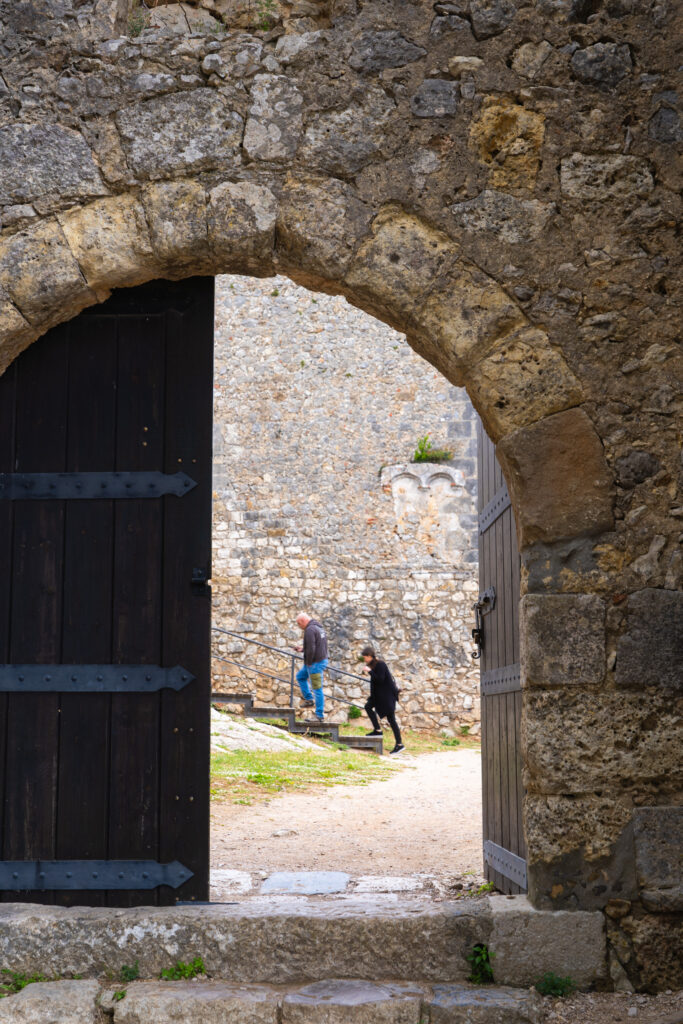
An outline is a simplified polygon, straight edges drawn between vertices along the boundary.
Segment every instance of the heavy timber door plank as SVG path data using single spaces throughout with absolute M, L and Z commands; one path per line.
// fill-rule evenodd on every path
M 113 859 L 158 859 L 159 837 L 159 695 L 155 694 L 113 694 L 111 718 L 111 779 L 109 817 L 109 857 Z M 161 651 L 162 521 L 160 502 L 141 500 L 120 501 L 115 504 L 113 608 L 113 662 L 126 664 L 160 664 Z M 118 316 L 118 383 L 116 468 L 123 471 L 158 470 L 163 466 L 163 432 L 165 345 L 163 316 L 138 315 Z M 157 902 L 157 892 L 143 890 L 112 894 L 111 901 L 118 905 L 149 905 Z
M 107 694 L 63 694 L 61 699 L 57 834 L 57 859 L 107 859 L 109 802 L 109 741 L 111 696 Z M 64 606 L 62 657 L 65 663 L 108 664 L 111 660 L 113 546 L 113 501 L 66 502 L 65 543 Z M 78 317 L 69 324 L 69 392 L 67 466 L 69 472 L 103 471 L 115 469 L 117 357 L 116 322 L 110 317 Z M 105 905 L 105 893 L 73 891 L 55 893 L 55 902 L 65 905 Z
M 211 545 L 211 520 L 213 333 L 214 279 L 201 277 L 185 284 L 192 288 L 194 301 L 181 313 L 172 309 L 167 316 L 166 473 L 184 469 L 198 484 L 181 502 L 166 498 L 164 543 L 163 658 L 166 665 L 181 661 L 197 678 L 180 692 L 165 691 L 162 696 L 161 759 L 161 860 L 178 859 L 192 870 L 195 876 L 177 892 L 160 890 L 160 901 L 208 900 L 210 707 L 210 592 L 208 586 L 191 585 L 193 569 L 201 569 L 210 577 Z
M 8 699 L 4 856 L 8 859 L 54 858 L 55 848 L 59 697 L 52 694 L 11 694 Z M 10 661 L 54 664 L 61 659 L 61 637 L 64 505 L 63 501 L 17 501 L 14 508 L 13 569 L 13 590 L 10 635 Z M 22 472 L 59 471 L 65 470 L 67 377 L 67 328 L 59 327 L 24 352 L 17 378 L 15 471 Z M 50 895 L 4 893 L 4 900 L 52 901 Z
M 0 662 L 5 663 L 9 662 L 10 640 L 12 560 L 13 521 L 13 502 L 0 502 Z M 0 378 L 0 472 L 11 472 L 14 466 L 16 362 Z M 0 860 L 4 857 L 5 832 L 4 827 L 6 754 L 8 699 L 7 694 L 0 694 Z

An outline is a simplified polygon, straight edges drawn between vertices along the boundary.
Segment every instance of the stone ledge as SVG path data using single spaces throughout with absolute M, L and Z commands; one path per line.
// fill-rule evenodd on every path
M 534 909 L 525 895 L 513 896 L 494 895 L 489 898 L 493 927 L 489 945 L 492 956 L 494 979 L 497 984 L 532 985 L 547 972 L 553 972 L 563 977 L 570 976 L 579 988 L 587 988 L 606 976 L 606 947 L 604 918 L 602 912 L 570 911 L 541 911 Z

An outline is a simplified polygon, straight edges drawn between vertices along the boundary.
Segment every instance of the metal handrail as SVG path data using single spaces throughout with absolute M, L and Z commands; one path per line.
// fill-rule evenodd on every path
M 290 650 L 279 648 L 260 641 L 249 639 L 242 634 L 219 627 L 213 626 L 211 630 L 224 634 L 235 637 L 247 643 L 258 646 L 296 660 L 303 660 L 302 655 L 298 653 L 294 653 Z M 367 683 L 367 679 L 336 667 L 328 666 L 325 671 L 329 673 L 334 673 L 339 675 L 343 675 L 361 682 Z
M 246 672 L 252 672 L 286 684 L 288 680 L 265 672 L 254 667 L 238 662 L 213 655 L 212 659 L 235 666 Z M 350 706 L 360 707 L 357 703 L 335 695 L 326 693 L 324 699 L 344 703 Z

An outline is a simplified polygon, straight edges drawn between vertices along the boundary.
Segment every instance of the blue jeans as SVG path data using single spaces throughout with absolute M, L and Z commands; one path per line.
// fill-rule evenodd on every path
M 320 718 L 324 718 L 323 673 L 328 664 L 328 659 L 303 667 L 298 671 L 296 676 L 304 700 L 315 700 L 315 715 Z

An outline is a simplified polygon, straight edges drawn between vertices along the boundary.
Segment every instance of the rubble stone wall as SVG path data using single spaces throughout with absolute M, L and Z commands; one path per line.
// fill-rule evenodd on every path
M 681 33 L 681 9 L 669 0 L 300 0 L 209 0 L 208 6 L 164 5 L 151 13 L 121 0 L 0 0 L 0 225 L 0 370 L 42 333 L 120 288 L 158 277 L 235 273 L 263 276 L 281 273 L 308 287 L 340 295 L 393 327 L 453 384 L 465 387 L 499 453 L 514 506 L 523 566 L 523 757 L 527 792 L 525 815 L 530 893 L 537 906 L 605 908 L 614 973 L 645 989 L 681 985 L 683 888 L 671 849 L 683 787 L 680 743 L 683 625 L 681 529 L 679 238 L 680 194 L 677 157 L 681 139 L 674 46 Z
M 373 642 L 401 685 L 400 719 L 403 725 L 455 733 L 462 725 L 477 733 L 479 718 L 479 669 L 471 657 L 472 606 L 477 594 L 476 413 L 463 389 L 454 387 L 409 348 L 403 336 L 338 299 L 309 292 L 282 278 L 266 281 L 236 276 L 217 278 L 215 341 L 213 598 L 214 624 L 282 648 L 301 641 L 294 619 L 300 607 L 322 620 L 329 635 L 331 663 L 359 675 L 359 649 Z M 215 657 L 254 665 L 285 680 L 284 684 L 250 673 L 247 682 L 262 704 L 288 705 L 291 661 L 222 634 L 214 633 Z M 367 698 L 368 682 L 328 674 L 326 693 L 363 704 Z M 453 457 L 445 463 L 410 463 L 419 438 L 428 435 L 434 448 L 447 448 Z M 245 686 L 244 674 L 224 660 L 214 660 L 214 681 L 228 692 Z M 333 719 L 346 720 L 347 705 L 330 700 L 326 709 Z

